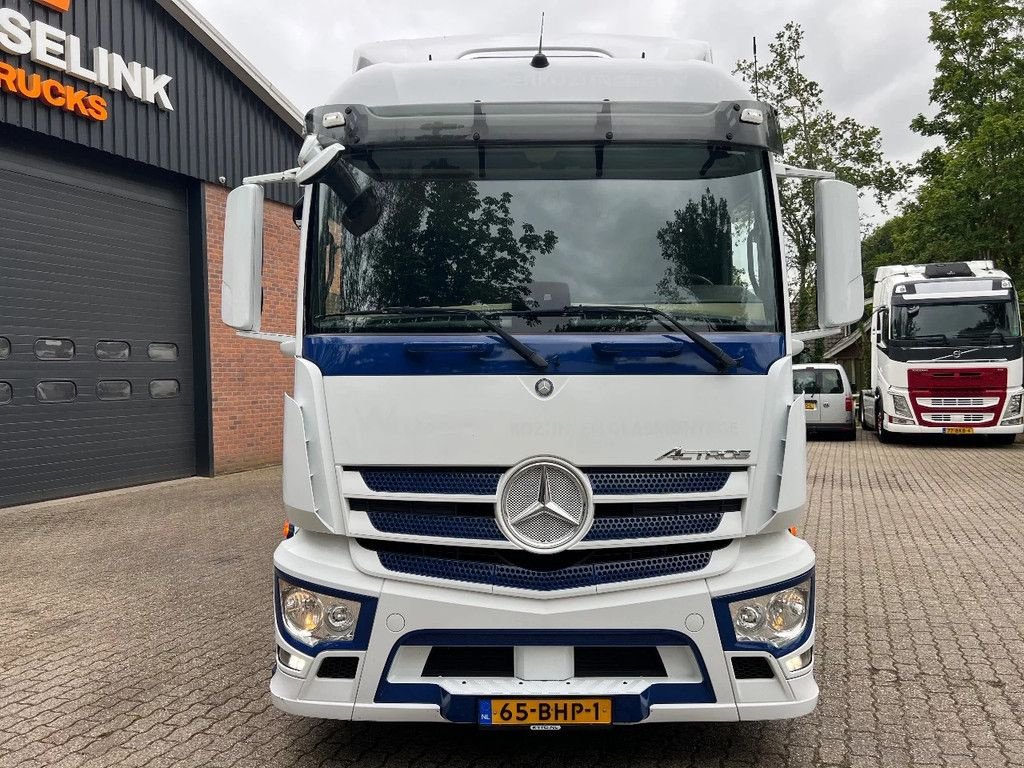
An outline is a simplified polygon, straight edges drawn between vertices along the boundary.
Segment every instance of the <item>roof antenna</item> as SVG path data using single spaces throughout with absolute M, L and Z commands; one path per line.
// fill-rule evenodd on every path
M 535 68 L 542 69 L 549 66 L 549 62 L 548 58 L 543 52 L 543 42 L 544 22 L 545 14 L 542 12 L 540 35 L 540 39 L 537 53 L 533 57 L 531 61 L 531 66 Z
M 753 38 L 753 53 L 754 75 L 754 95 L 756 100 L 760 101 L 759 86 L 759 75 L 757 43 L 756 35 Z

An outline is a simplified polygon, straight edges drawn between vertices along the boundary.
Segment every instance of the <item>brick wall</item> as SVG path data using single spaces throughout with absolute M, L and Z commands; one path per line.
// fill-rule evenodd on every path
M 208 183 L 205 187 L 207 230 L 211 345 L 214 472 L 221 474 L 279 463 L 281 459 L 283 394 L 292 390 L 293 362 L 283 357 L 275 343 L 242 339 L 221 322 L 221 285 L 223 261 L 224 215 L 228 190 Z M 288 206 L 268 201 L 265 212 L 263 284 L 264 292 L 263 332 L 294 334 L 295 330 L 299 233 L 292 221 L 292 209 Z

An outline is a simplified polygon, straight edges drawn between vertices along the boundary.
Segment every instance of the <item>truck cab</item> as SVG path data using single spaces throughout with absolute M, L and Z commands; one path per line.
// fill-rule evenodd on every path
M 899 434 L 986 435 L 996 442 L 1011 444 L 1024 429 L 1021 325 L 1018 296 L 1010 276 L 987 261 L 882 267 L 877 270 L 871 331 L 871 388 L 861 393 L 863 425 L 874 430 L 884 442 Z
M 711 61 L 707 45 L 674 39 L 609 37 L 554 40 L 542 51 L 522 38 L 455 38 L 375 44 L 357 52 L 355 73 L 309 118 L 299 167 L 248 180 L 228 200 L 223 318 L 245 335 L 259 333 L 262 184 L 293 182 L 303 191 L 301 272 L 296 336 L 282 346 L 295 360 L 295 390 L 285 398 L 283 493 L 295 533 L 278 546 L 273 559 L 277 663 L 271 684 L 272 702 L 289 713 L 318 717 L 544 728 L 685 721 L 791 718 L 814 708 L 814 553 L 792 530 L 803 520 L 806 491 L 804 400 L 793 392 L 792 357 L 803 345 L 790 331 L 777 177 L 787 174 L 775 111 Z M 863 311 L 856 189 L 827 175 L 817 178 L 819 317 L 828 328 L 854 322 Z

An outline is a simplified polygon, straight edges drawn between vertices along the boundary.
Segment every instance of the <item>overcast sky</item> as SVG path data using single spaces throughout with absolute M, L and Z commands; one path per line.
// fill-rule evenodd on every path
M 928 144 L 908 129 L 909 122 L 917 113 L 930 110 L 927 99 L 937 57 L 928 41 L 928 12 L 939 7 L 939 0 L 655 0 L 631 2 L 604 0 L 475 0 L 414 2 L 410 0 L 299 0 L 290 4 L 275 0 L 192 0 L 193 4 L 303 112 L 326 99 L 351 69 L 353 49 L 361 43 L 379 40 L 440 35 L 533 32 L 538 28 L 541 9 L 547 11 L 547 32 L 615 32 L 628 34 L 665 35 L 706 40 L 712 44 L 716 63 L 731 69 L 738 58 L 750 56 L 751 37 L 757 34 L 762 57 L 772 36 L 788 20 L 797 20 L 807 31 L 806 73 L 823 84 L 827 105 L 839 113 L 882 128 L 885 150 L 895 159 L 913 161 Z

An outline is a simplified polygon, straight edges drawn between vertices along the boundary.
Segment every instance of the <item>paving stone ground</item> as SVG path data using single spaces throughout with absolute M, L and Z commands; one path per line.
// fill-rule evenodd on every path
M 814 715 L 789 723 L 655 726 L 594 732 L 492 734 L 461 727 L 337 723 L 288 717 L 271 708 L 267 692 L 273 650 L 269 569 L 281 519 L 277 469 L 0 512 L 0 766 L 389 766 L 711 766 L 1024 766 L 1024 442 L 1010 449 L 926 444 L 882 446 L 869 434 L 852 443 L 815 441 L 810 446 L 810 505 L 804 532 L 818 551 L 819 607 L 817 673 L 823 696 Z

